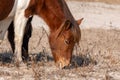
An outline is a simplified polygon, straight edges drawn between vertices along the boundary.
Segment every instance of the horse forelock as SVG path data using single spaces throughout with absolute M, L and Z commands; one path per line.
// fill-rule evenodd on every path
M 71 30 L 74 38 L 74 42 L 77 43 L 79 43 L 81 36 L 81 31 L 78 25 L 77 26 L 77 22 L 74 26 L 73 24 Z
M 70 30 L 71 31 L 74 38 L 74 42 L 77 43 L 78 43 L 81 37 L 81 33 L 79 25 L 74 21 L 72 22 L 69 20 L 65 20 L 62 24 L 58 30 L 59 32 L 57 38 L 63 31 L 64 33 L 64 29 L 68 30 L 69 28 Z

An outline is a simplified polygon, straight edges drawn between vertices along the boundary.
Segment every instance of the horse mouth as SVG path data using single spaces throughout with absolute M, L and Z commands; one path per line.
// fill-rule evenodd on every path
M 56 60 L 56 63 L 55 63 L 58 68 L 63 69 L 65 67 L 70 65 L 70 60 L 64 58 L 60 58 L 57 62 Z

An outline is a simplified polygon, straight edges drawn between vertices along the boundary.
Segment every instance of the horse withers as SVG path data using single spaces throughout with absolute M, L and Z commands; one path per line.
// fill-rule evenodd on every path
M 18 62 L 22 62 L 22 46 L 24 35 L 25 27 L 29 18 L 34 15 L 36 15 L 42 18 L 48 24 L 50 32 L 49 37 L 49 41 L 52 53 L 55 61 L 57 65 L 61 68 L 62 68 L 69 65 L 71 61 L 72 57 L 72 53 L 74 45 L 79 42 L 81 35 L 80 29 L 79 26 L 80 22 L 81 24 L 82 19 L 81 19 L 78 21 L 75 20 L 72 15 L 70 11 L 69 10 L 68 6 L 66 4 L 65 0 L 23 0 L 12 0 L 16 2 L 15 3 L 13 7 L 12 13 L 14 12 L 15 15 L 11 15 L 15 18 L 9 17 L 12 18 L 14 20 L 15 32 L 15 53 L 16 59 Z M 7 0 L 9 1 L 11 0 Z M 3 7 L 4 9 L 4 6 Z

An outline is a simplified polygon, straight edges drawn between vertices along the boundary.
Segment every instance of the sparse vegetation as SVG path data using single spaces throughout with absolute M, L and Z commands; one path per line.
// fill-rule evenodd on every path
M 80 44 L 79 45 L 81 46 L 76 46 L 78 47 L 74 49 L 73 63 L 71 67 L 72 68 L 61 70 L 55 66 L 53 59 L 49 50 L 49 46 L 47 40 L 46 42 L 47 45 L 43 45 L 42 40 L 43 41 L 48 39 L 47 38 L 47 36 L 43 35 L 45 36 L 41 39 L 41 43 L 37 47 L 33 47 L 39 42 L 40 37 L 36 36 L 39 32 L 40 36 L 42 32 L 40 30 L 42 29 L 34 29 L 33 35 L 30 42 L 30 53 L 31 61 L 29 61 L 27 67 L 18 67 L 20 68 L 15 67 L 13 63 L 10 62 L 12 61 L 6 62 L 2 61 L 5 60 L 10 60 L 11 56 L 3 55 L 6 54 L 10 54 L 10 52 L 9 51 L 4 53 L 4 52 L 5 51 L 1 52 L 5 54 L 1 54 L 0 58 L 3 58 L 3 60 L 1 60 L 0 73 L 0 78 L 3 78 L 7 80 L 17 79 L 21 79 L 44 80 L 51 79 L 49 80 L 67 79 L 65 80 L 72 79 L 77 79 L 75 80 L 83 79 L 87 79 L 85 80 L 92 79 L 98 79 L 111 80 L 118 79 L 114 77 L 116 71 L 116 73 L 118 73 L 120 69 L 119 56 L 120 55 L 119 50 L 120 41 L 119 40 L 120 36 L 119 35 L 119 30 L 112 30 L 96 29 L 92 29 L 82 30 L 82 36 Z M 2 46 L 3 45 L 8 44 L 7 38 L 1 45 Z M 10 50 L 10 47 L 9 45 L 7 49 Z M 41 46 L 42 44 L 44 48 L 44 50 Z M 33 41 L 37 40 L 36 41 L 36 42 Z M 103 35 L 104 33 L 104 37 Z
M 119 59 L 120 53 L 120 30 L 114 29 L 92 29 L 94 28 L 88 29 L 83 29 L 81 30 L 82 34 L 81 40 L 79 44 L 80 45 L 76 45 L 73 52 L 73 56 L 72 63 L 70 66 L 70 68 L 64 69 L 62 70 L 56 67 L 52 56 L 48 41 L 48 36 L 44 30 L 42 29 L 44 28 L 33 28 L 33 35 L 31 39 L 30 38 L 29 48 L 30 62 L 29 60 L 26 64 L 26 67 L 16 67 L 13 61 L 12 62 L 13 54 L 12 54 L 10 46 L 6 37 L 5 38 L 5 39 L 0 46 L 0 80 L 119 80 L 120 78 L 120 57 Z M 96 1 L 100 1 L 110 3 L 120 3 L 119 0 L 84 0 L 84 1 Z M 111 25 L 113 24 L 111 21 Z M 78 1 L 83 1 L 81 0 Z

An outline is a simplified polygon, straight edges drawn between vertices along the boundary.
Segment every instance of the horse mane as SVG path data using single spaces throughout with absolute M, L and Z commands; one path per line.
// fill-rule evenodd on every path
M 72 33 L 74 37 L 74 41 L 75 43 L 79 43 L 81 36 L 81 31 L 78 25 L 74 26 L 71 28 Z M 76 24 L 77 24 L 77 23 L 76 22 Z
M 73 27 L 70 28 L 74 38 L 74 42 L 77 43 L 79 43 L 81 36 L 81 32 L 79 26 L 74 18 L 71 13 L 67 5 L 64 0 L 62 0 L 60 1 L 59 2 L 62 7 L 62 9 L 65 15 L 66 19 L 66 20 L 63 21 L 61 26 L 65 24 L 66 21 L 70 22 L 68 21 L 70 21 L 72 25 L 69 25 Z M 58 9 L 58 11 L 59 11 L 59 10 Z M 53 12 L 54 12 L 54 11 L 53 10 Z M 55 11 L 55 13 L 56 13 L 56 12 Z M 59 16 L 58 15 L 58 17 L 59 17 Z M 81 20 L 82 22 L 82 19 Z M 61 30 L 62 30 L 62 29 L 61 28 Z

